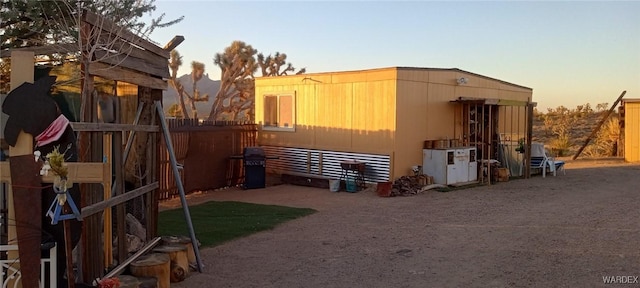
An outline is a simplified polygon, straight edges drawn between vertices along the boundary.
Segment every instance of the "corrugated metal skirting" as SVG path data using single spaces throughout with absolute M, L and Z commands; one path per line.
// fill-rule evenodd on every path
M 372 183 L 389 181 L 390 169 L 390 155 L 385 155 L 369 154 L 320 150 L 288 147 L 268 146 L 263 146 L 267 157 L 277 157 L 277 159 L 271 159 L 267 160 L 267 170 L 274 171 L 280 173 L 289 173 L 313 176 L 314 177 L 333 178 L 338 179 L 342 173 L 340 162 L 354 160 L 366 163 L 365 178 L 366 182 Z

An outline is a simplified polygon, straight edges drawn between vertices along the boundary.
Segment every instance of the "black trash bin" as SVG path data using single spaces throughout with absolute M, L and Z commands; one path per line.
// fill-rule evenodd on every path
M 244 189 L 252 189 L 265 188 L 266 184 L 266 158 L 265 153 L 263 148 L 257 147 L 245 147 L 243 154 L 243 162 L 245 173 Z

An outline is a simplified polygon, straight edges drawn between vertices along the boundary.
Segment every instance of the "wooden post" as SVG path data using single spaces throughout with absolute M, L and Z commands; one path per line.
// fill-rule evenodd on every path
M 112 239 L 113 235 L 112 228 L 112 211 L 111 206 L 103 210 L 103 228 L 104 226 L 103 239 L 104 263 L 105 267 L 110 267 L 113 263 L 113 243 Z M 112 133 L 106 133 L 103 138 L 103 149 L 104 159 L 109 167 L 113 167 L 111 164 L 113 160 L 112 153 Z M 111 185 L 110 180 L 104 183 L 103 198 L 105 202 L 111 198 Z
M 14 89 L 25 82 L 34 83 L 34 58 L 35 56 L 33 52 L 23 51 L 11 51 L 11 59 L 12 65 L 10 74 L 11 78 L 10 88 Z M 30 135 L 25 133 L 21 133 L 15 146 L 9 146 L 9 156 L 13 156 L 28 155 L 33 153 L 32 149 L 33 145 L 33 137 Z M 8 239 L 9 241 L 17 239 L 15 215 L 15 212 L 13 204 L 13 192 L 10 185 L 8 185 L 8 200 L 7 198 L 8 218 Z M 10 251 L 8 254 L 8 259 L 18 259 L 18 251 Z M 19 268 L 19 263 L 13 263 L 14 267 Z M 9 286 L 13 287 L 13 283 L 9 282 Z M 13 226 L 9 221 L 13 219 Z M 17 286 L 21 286 L 21 283 Z
M 531 145 L 532 141 L 533 119 L 533 112 L 534 104 L 530 102 L 527 105 L 527 110 L 525 114 L 526 120 L 526 144 L 524 156 L 524 162 L 525 178 L 530 178 L 531 174 L 531 167 L 530 163 L 531 159 Z

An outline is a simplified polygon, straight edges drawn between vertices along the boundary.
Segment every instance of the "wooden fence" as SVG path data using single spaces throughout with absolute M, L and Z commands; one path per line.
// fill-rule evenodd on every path
M 180 172 L 186 193 L 220 188 L 238 185 L 243 182 L 244 175 L 241 160 L 231 160 L 231 155 L 241 155 L 244 147 L 256 146 L 257 128 L 255 124 L 240 122 L 200 122 L 196 120 L 169 119 L 168 124 L 177 160 L 181 168 Z M 170 199 L 179 195 L 169 160 L 169 156 L 164 141 L 160 141 L 158 166 L 159 164 L 160 199 Z

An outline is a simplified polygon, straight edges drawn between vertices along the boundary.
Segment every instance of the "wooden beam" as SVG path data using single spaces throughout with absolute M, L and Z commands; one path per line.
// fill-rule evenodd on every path
M 502 106 L 526 106 L 530 103 L 526 101 L 511 100 L 499 99 L 497 105 Z
M 112 224 L 113 220 L 112 209 L 109 207 L 103 210 L 103 239 L 104 267 L 110 267 L 113 263 L 113 252 L 112 239 L 113 233 Z M 103 136 L 103 155 L 105 164 L 112 168 L 113 154 L 112 156 L 113 138 L 113 133 L 105 133 Z M 106 201 L 111 198 L 111 179 L 110 175 L 111 169 L 107 171 L 103 171 L 105 180 L 107 179 L 103 184 L 103 199 Z
M 69 162 L 64 164 L 68 167 L 68 178 L 75 183 L 103 183 L 104 179 L 104 169 L 109 170 L 110 169 L 105 163 L 97 162 L 93 163 L 89 162 Z M 9 161 L 2 161 L 0 164 L 0 182 L 11 183 L 10 176 Z M 42 183 L 53 183 L 54 177 L 52 173 L 42 177 Z
M 70 122 L 71 126 L 74 131 L 108 132 L 121 132 L 125 131 L 150 132 L 159 132 L 159 126 L 151 125 L 140 125 L 128 124 L 106 123 L 100 123 L 78 122 Z
M 626 93 L 626 90 L 624 90 L 610 108 L 608 111 L 600 121 L 596 127 L 588 137 L 583 144 L 572 158 L 572 160 L 576 160 L 579 155 L 581 154 L 584 149 L 585 148 L 600 129 L 601 127 L 611 114 L 615 108 L 622 99 Z
M 122 54 L 139 58 L 145 60 L 149 63 L 159 64 L 163 63 L 168 72 L 168 59 L 153 53 L 149 53 L 148 51 L 144 50 L 137 46 L 133 45 L 121 38 L 113 39 L 115 35 L 105 35 L 100 37 L 97 41 L 100 43 L 105 43 L 105 46 L 109 46 L 109 49 L 117 51 Z
M 185 40 L 184 36 L 180 35 L 176 35 L 173 39 L 168 42 L 163 48 L 163 49 L 167 51 L 171 51 L 173 50 L 180 44 Z
M 167 90 L 168 86 L 167 82 L 162 79 L 156 78 L 131 70 L 124 68 L 98 62 L 94 62 L 89 65 L 89 74 L 113 80 L 125 82 L 141 86 L 148 87 L 155 89 Z
M 106 51 L 96 51 L 94 54 L 97 61 L 115 66 L 127 68 L 140 73 L 144 73 L 167 79 L 171 77 L 168 70 L 168 62 L 165 60 L 159 64 L 157 63 L 150 63 L 144 59 L 139 58 L 129 55 L 118 53 L 110 53 Z
M 117 35 L 122 38 L 133 44 L 141 47 L 148 51 L 152 52 L 166 59 L 170 59 L 170 53 L 147 40 L 140 37 L 122 27 L 120 27 L 113 22 L 107 19 L 87 10 L 83 10 L 83 21 L 88 23 L 95 27 L 103 30 L 109 33 Z
M 83 207 L 81 211 L 81 214 L 83 218 L 94 214 L 103 211 L 105 208 L 110 207 L 123 203 L 132 199 L 140 196 L 159 188 L 158 182 L 154 182 L 154 183 L 143 186 L 123 194 L 113 197 L 108 200 Z

